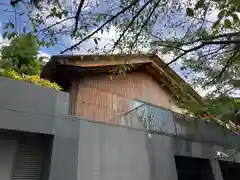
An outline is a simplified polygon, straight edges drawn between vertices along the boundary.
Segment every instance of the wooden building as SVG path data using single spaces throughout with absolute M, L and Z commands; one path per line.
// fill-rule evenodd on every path
M 183 84 L 187 85 L 185 81 L 170 68 L 155 54 L 146 54 L 142 55 L 137 54 L 133 55 L 115 55 L 111 56 L 105 55 L 76 55 L 72 56 L 66 55 L 53 56 L 44 68 L 41 75 L 42 77 L 56 82 L 64 88 L 64 90 L 69 92 L 71 97 L 71 115 L 82 117 L 87 119 L 113 123 L 117 123 L 120 116 L 129 112 L 143 103 L 146 103 L 165 108 L 177 112 L 181 112 L 181 109 L 178 107 L 174 97 L 174 93 L 173 89 L 180 89 Z M 202 99 L 191 87 L 188 96 L 197 100 Z M 130 66 L 130 70 L 123 74 L 115 73 L 114 72 Z

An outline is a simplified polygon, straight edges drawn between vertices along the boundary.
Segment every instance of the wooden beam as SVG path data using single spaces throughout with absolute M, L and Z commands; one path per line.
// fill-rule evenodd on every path
M 119 57 L 112 58 L 108 57 L 103 57 L 103 59 L 97 59 L 99 58 L 93 59 L 95 58 L 91 59 L 90 58 L 82 60 L 79 58 L 68 60 L 69 59 L 59 60 L 57 61 L 61 64 L 65 64 L 74 66 L 89 67 L 96 67 L 105 66 L 118 65 L 131 64 L 148 63 L 153 61 L 149 58 L 143 57 L 133 58 L 125 57 L 127 58 Z

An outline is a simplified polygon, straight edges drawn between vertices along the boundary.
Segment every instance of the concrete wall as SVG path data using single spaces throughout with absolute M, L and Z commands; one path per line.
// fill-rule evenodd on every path
M 216 180 L 221 179 L 221 173 L 218 162 L 216 159 L 218 150 L 214 144 L 208 143 L 202 143 L 183 139 L 179 137 L 173 137 L 166 135 L 149 135 L 146 131 L 114 126 L 86 121 L 80 121 L 79 141 L 78 160 L 78 180 L 84 179 L 103 180 L 120 179 L 143 180 L 149 179 L 156 180 L 160 179 L 163 180 L 177 180 L 177 173 L 175 164 L 174 155 L 177 155 L 190 157 L 210 159 L 214 175 Z M 226 148 L 221 146 L 217 146 L 222 148 L 222 150 Z M 235 159 L 238 163 L 240 159 Z
M 3 180 L 9 180 L 11 179 L 11 175 L 13 168 L 15 155 L 17 148 L 17 142 L 12 140 L 0 140 L 0 179 Z
M 111 126 L 103 124 L 92 123 L 88 121 L 81 121 L 80 124 L 79 149 L 78 160 L 78 180 L 90 179 L 95 180 L 110 180 L 114 179 L 119 180 L 125 179 L 138 180 L 145 180 L 149 179 L 150 175 L 150 163 L 148 155 L 147 133 L 143 131 L 132 130 L 123 127 L 119 127 Z
M 72 117 L 69 116 L 61 119 L 57 119 L 55 120 L 54 131 L 54 137 L 52 150 L 51 163 L 49 180 L 77 180 L 78 167 L 79 145 L 79 136 L 80 122 L 78 118 Z
M 0 85 L 1 83 L 0 90 L 1 94 L 0 95 L 0 109 L 3 110 L 16 111 L 36 115 L 46 116 L 50 117 L 54 117 L 58 114 L 68 114 L 68 104 L 69 100 L 68 93 L 61 92 L 50 88 L 43 88 L 39 86 L 24 82 L 25 81 L 19 81 L 1 77 L 0 80 Z
M 27 131 L 32 132 L 37 132 L 41 133 L 52 134 L 53 127 L 53 123 L 52 118 L 57 117 L 63 115 L 68 115 L 69 107 L 69 97 L 68 93 L 57 91 L 53 89 L 47 88 L 43 88 L 39 86 L 24 82 L 1 77 L 0 80 L 0 111 L 1 117 L 0 121 L 1 125 L 0 128 L 6 129 Z
M 219 127 L 199 121 L 196 126 L 195 121 L 190 121 L 173 116 L 171 113 L 166 116 L 162 116 L 161 110 L 151 106 L 151 112 L 155 119 L 161 127 L 155 134 L 150 134 L 144 126 L 139 126 L 142 122 L 132 128 L 89 121 L 68 115 L 68 107 L 67 94 L 49 89 L 43 88 L 23 82 L 0 78 L 0 129 L 9 130 L 33 132 L 41 134 L 48 134 L 53 136 L 53 141 L 49 180 L 84 180 L 88 179 L 95 180 L 110 180 L 114 179 L 135 180 L 177 180 L 177 174 L 173 155 L 177 155 L 210 159 L 212 167 L 216 180 L 221 180 L 222 177 L 218 162 L 215 158 L 219 152 L 227 154 L 233 153 L 234 157 L 225 157 L 224 160 L 240 162 L 239 154 L 234 153 L 233 148 L 238 149 L 240 146 L 240 137 L 230 132 L 223 133 Z M 4 179 L 10 177 L 9 173 L 12 165 L 1 166 L 1 162 L 2 158 L 6 158 L 5 154 L 14 152 L 6 149 L 6 145 L 0 144 L 0 167 L 5 167 L 5 171 Z M 12 160 L 6 159 L 4 160 L 12 163 Z
M 207 158 L 211 160 L 213 171 L 218 180 L 222 177 L 218 162 L 215 158 L 218 150 L 225 152 L 229 149 L 217 143 L 199 142 L 186 139 L 182 136 L 174 136 L 170 133 L 150 135 L 146 130 L 130 128 L 89 121 L 79 119 L 75 117 L 67 116 L 63 116 L 49 120 L 48 125 L 52 125 L 53 128 L 51 132 L 54 135 L 49 180 L 64 180 L 68 179 L 75 180 L 87 179 L 100 180 L 124 179 L 139 180 L 159 180 L 177 180 L 177 175 L 174 158 L 175 155 L 203 158 Z M 43 126 L 39 127 L 38 131 L 43 130 Z M 0 127 L 2 127 L 1 122 Z M 228 160 L 233 160 L 229 158 Z

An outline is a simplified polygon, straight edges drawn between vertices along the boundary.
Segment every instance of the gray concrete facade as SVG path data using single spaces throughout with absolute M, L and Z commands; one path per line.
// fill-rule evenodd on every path
M 218 157 L 220 151 L 226 154 L 231 153 L 233 148 L 238 149 L 240 142 L 240 138 L 234 134 L 229 132 L 224 134 L 219 128 L 209 124 L 199 122 L 197 127 L 192 125 L 192 122 L 182 122 L 171 117 L 166 123 L 170 123 L 161 132 L 155 133 L 150 133 L 144 128 L 140 126 L 130 128 L 128 127 L 107 124 L 90 121 L 68 115 L 69 102 L 68 94 L 64 92 L 58 92 L 52 89 L 43 88 L 20 81 L 11 80 L 4 78 L 0 78 L 0 129 L 29 132 L 49 135 L 53 136 L 52 152 L 51 153 L 49 180 L 111 180 L 115 179 L 134 180 L 177 180 L 178 178 L 174 156 L 183 156 L 209 159 L 210 160 L 213 173 L 216 180 L 222 180 L 222 175 L 217 158 L 224 158 L 224 160 L 233 161 L 232 157 Z M 7 162 L 6 166 L 1 164 L 3 156 L 6 152 L 5 146 L 6 141 L 0 141 L 0 170 L 3 180 L 9 180 L 12 164 L 14 157 L 14 142 L 10 141 L 6 142 L 12 144 L 12 150 L 8 151 L 9 155 L 4 157 Z M 239 155 L 235 153 L 234 160 L 240 163 Z M 159 116 L 157 110 L 154 110 L 155 117 Z
M 8 140 L 0 140 L 0 179 L 3 180 L 9 180 L 11 179 L 11 175 L 14 163 L 15 154 L 17 149 L 17 143 L 16 141 Z

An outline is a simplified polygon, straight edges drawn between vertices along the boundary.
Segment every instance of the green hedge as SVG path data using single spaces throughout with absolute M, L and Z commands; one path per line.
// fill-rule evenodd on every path
M 53 83 L 47 80 L 39 78 L 41 77 L 37 75 L 30 76 L 28 75 L 22 75 L 15 71 L 11 69 L 5 70 L 7 69 L 1 69 L 0 72 L 0 76 L 12 78 L 10 79 L 21 80 L 22 80 L 26 82 L 27 82 L 43 87 L 52 88 L 56 90 L 62 90 L 62 88 L 56 83 L 55 82 Z

